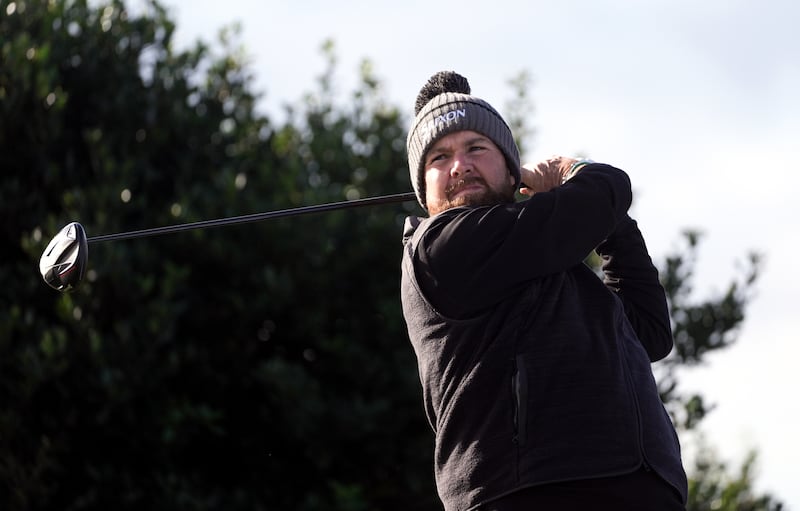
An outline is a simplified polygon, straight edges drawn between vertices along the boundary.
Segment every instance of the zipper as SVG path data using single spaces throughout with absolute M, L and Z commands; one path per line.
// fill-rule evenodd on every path
M 523 357 L 519 354 L 514 361 L 514 367 L 512 381 L 512 393 L 514 432 L 512 440 L 516 445 L 521 447 L 526 443 L 527 437 L 527 398 L 528 388 L 527 375 L 523 361 Z

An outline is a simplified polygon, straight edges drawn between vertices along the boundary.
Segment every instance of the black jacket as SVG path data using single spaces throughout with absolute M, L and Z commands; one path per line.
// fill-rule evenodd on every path
M 457 207 L 425 220 L 414 219 L 406 225 L 402 266 L 402 302 L 410 339 L 417 355 L 427 417 L 435 433 L 435 467 L 438 492 L 447 510 L 466 510 L 525 487 L 551 482 L 623 474 L 648 465 L 668 481 L 686 499 L 687 488 L 677 436 L 659 397 L 649 362 L 665 357 L 672 348 L 672 336 L 665 295 L 636 223 L 626 214 L 631 202 L 630 181 L 625 173 L 608 165 L 591 164 L 562 186 L 518 203 L 488 207 Z M 594 248 L 604 258 L 605 283 L 582 261 Z

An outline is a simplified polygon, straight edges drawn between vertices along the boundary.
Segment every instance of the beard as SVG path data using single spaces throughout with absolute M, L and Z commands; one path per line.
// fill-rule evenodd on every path
M 452 208 L 462 206 L 470 206 L 474 207 L 513 203 L 515 200 L 515 192 L 513 188 L 501 189 L 493 189 L 481 178 L 475 177 L 458 180 L 445 190 L 445 198 L 434 204 L 427 205 L 430 216 Z M 464 195 L 455 196 L 459 190 L 473 184 L 478 184 L 482 185 L 482 189 L 473 191 Z

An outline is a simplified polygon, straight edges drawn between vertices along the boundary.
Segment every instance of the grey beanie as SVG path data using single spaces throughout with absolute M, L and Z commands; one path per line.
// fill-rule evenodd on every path
M 497 111 L 485 101 L 471 95 L 469 86 L 465 78 L 453 72 L 441 72 L 434 75 L 422 89 L 417 99 L 416 116 L 407 137 L 407 150 L 411 182 L 419 202 L 426 211 L 424 160 L 425 155 L 435 142 L 444 136 L 457 131 L 470 130 L 481 134 L 493 141 L 504 154 L 510 173 L 515 179 L 515 188 L 520 183 L 520 160 L 519 151 L 509 127 Z

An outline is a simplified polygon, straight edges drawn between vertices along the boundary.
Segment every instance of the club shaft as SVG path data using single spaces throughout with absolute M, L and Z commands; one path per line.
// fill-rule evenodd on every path
M 331 203 L 307 206 L 275 211 L 265 212 L 233 217 L 208 220 L 118 233 L 95 236 L 87 239 L 87 243 L 93 243 L 146 237 L 192 230 L 248 223 L 283 217 L 325 212 L 342 209 L 346 209 L 376 205 L 414 201 L 417 199 L 414 192 L 404 193 Z

